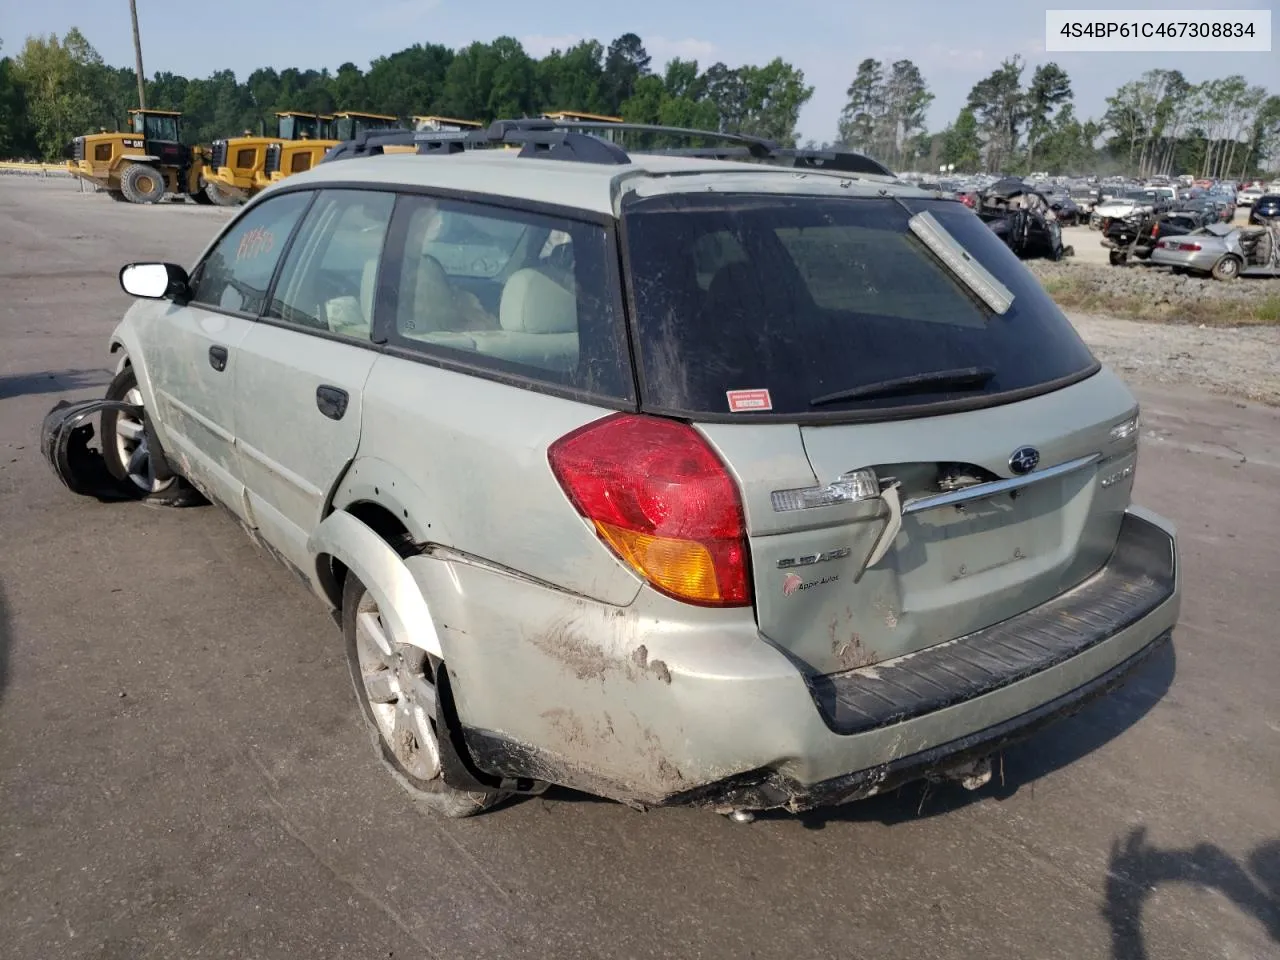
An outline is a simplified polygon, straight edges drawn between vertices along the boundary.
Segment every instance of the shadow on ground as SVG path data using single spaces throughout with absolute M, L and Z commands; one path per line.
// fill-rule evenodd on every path
M 0 376 L 0 399 L 8 399 L 20 396 L 68 392 L 90 388 L 104 387 L 111 381 L 111 374 L 104 370 L 67 370 L 56 372 L 44 372 L 25 374 L 13 374 Z
M 1142 932 L 1142 913 L 1145 902 L 1161 885 L 1186 884 L 1220 893 L 1245 914 L 1259 922 L 1273 941 L 1280 945 L 1280 839 L 1272 839 L 1258 846 L 1249 854 L 1246 865 L 1239 863 L 1218 847 L 1207 843 L 1184 849 L 1161 850 L 1147 843 L 1145 827 L 1137 827 L 1122 841 L 1116 841 L 1112 848 L 1105 890 L 1106 902 L 1103 913 L 1110 927 L 1113 960 L 1149 960 Z

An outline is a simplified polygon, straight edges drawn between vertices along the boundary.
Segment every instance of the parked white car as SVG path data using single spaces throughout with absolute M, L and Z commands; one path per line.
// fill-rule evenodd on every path
M 1250 206 L 1260 198 L 1264 193 L 1263 189 L 1257 186 L 1250 186 L 1240 191 L 1237 196 L 1237 205 Z

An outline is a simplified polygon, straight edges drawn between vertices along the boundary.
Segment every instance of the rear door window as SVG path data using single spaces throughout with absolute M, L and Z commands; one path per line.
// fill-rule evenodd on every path
M 397 205 L 388 248 L 395 276 L 386 289 L 386 338 L 391 345 L 477 370 L 617 400 L 634 400 L 634 383 L 616 279 L 616 247 L 604 225 L 491 205 L 421 196 L 403 196 Z
M 768 403 L 751 409 L 791 418 L 910 415 L 911 408 L 957 401 L 996 403 L 1063 385 L 1096 372 L 1096 360 L 1032 274 L 970 210 L 954 201 L 697 193 L 636 199 L 623 210 L 644 405 L 647 409 L 694 416 L 727 415 L 737 391 L 768 391 Z M 907 227 L 910 215 L 927 211 L 1014 296 L 1011 308 L 999 315 L 971 292 Z M 833 402 L 830 395 L 948 372 L 969 371 L 967 382 Z

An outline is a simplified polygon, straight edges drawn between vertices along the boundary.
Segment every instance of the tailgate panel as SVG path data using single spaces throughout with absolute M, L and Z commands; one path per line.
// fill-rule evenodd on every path
M 883 483 L 897 482 L 904 507 L 899 531 L 881 560 L 868 568 L 867 561 L 890 522 L 890 509 L 883 498 L 786 512 L 775 511 L 757 471 L 769 463 L 765 457 L 750 458 L 755 478 L 745 494 L 753 564 L 757 617 L 761 633 L 812 676 L 846 671 L 901 657 L 985 628 L 1047 602 L 1097 572 L 1112 553 L 1130 495 L 1137 439 L 1111 440 L 1111 428 L 1137 413 L 1133 398 L 1116 376 L 1105 370 L 1087 381 L 1031 400 L 954 415 L 888 422 L 795 427 L 818 485 L 826 485 L 850 470 L 872 468 Z M 1013 451 L 1026 444 L 1040 450 L 1040 465 L 1026 479 L 1060 464 L 1094 458 L 1071 470 L 986 498 L 914 509 L 912 502 L 1017 476 L 1008 464 Z M 720 448 L 732 468 L 745 446 L 739 434 Z M 772 489 L 786 489 L 798 472 L 793 468 Z M 714 444 L 722 427 L 703 427 Z

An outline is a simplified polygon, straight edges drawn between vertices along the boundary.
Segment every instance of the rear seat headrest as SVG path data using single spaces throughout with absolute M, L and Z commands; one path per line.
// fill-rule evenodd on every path
M 514 272 L 504 285 L 499 311 L 501 328 L 508 331 L 541 334 L 577 333 L 578 327 L 576 295 L 538 270 L 525 268 Z

